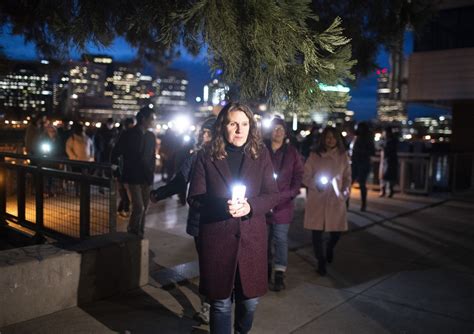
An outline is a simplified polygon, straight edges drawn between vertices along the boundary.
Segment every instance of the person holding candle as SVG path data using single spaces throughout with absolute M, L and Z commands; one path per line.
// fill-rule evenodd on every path
M 210 333 L 232 333 L 232 301 L 236 303 L 235 307 L 234 330 L 239 333 L 248 333 L 251 329 L 258 298 L 266 293 L 268 284 L 267 277 L 267 238 L 265 215 L 278 202 L 278 191 L 273 175 L 272 163 L 268 152 L 260 138 L 253 114 L 248 106 L 238 103 L 229 103 L 220 112 L 216 122 L 214 135 L 209 146 L 199 152 L 191 176 L 188 203 L 200 212 L 200 224 L 198 240 L 200 275 L 200 292 L 210 300 Z
M 278 203 L 267 216 L 268 240 L 268 276 L 270 282 L 273 269 L 275 270 L 273 284 L 270 284 L 270 290 L 278 292 L 285 288 L 284 277 L 288 263 L 288 233 L 290 224 L 293 219 L 293 209 L 294 211 L 293 199 L 299 194 L 303 175 L 303 165 L 302 158 L 294 146 L 289 143 L 288 136 L 288 131 L 284 120 L 280 118 L 273 118 L 271 125 L 271 136 L 270 140 L 265 142 L 270 153 L 274 171 L 274 177 L 277 183 L 279 191 L 279 199 Z
M 322 133 L 317 144 L 311 153 L 304 166 L 303 184 L 307 187 L 307 196 L 304 221 L 304 227 L 312 231 L 312 238 L 314 253 L 318 261 L 318 273 L 322 276 L 326 275 L 326 262 L 330 264 L 333 260 L 335 246 L 343 232 L 348 230 L 346 200 L 350 195 L 351 173 L 349 158 L 341 134 L 336 128 L 326 127 Z M 324 231 L 329 232 L 330 238 L 324 251 L 322 235 Z

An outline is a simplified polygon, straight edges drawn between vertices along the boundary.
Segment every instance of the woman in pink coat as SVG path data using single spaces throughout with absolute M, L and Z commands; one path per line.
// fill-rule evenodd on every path
M 331 127 L 326 127 L 322 133 L 316 146 L 310 155 L 304 166 L 303 184 L 307 187 L 307 198 L 305 210 L 304 227 L 311 230 L 314 252 L 318 262 L 318 273 L 323 276 L 326 274 L 326 262 L 332 263 L 334 248 L 339 239 L 342 232 L 348 230 L 346 200 L 349 195 L 351 180 L 351 173 L 349 159 L 342 137 L 339 131 Z M 329 232 L 330 238 L 326 248 L 326 255 L 324 251 L 322 235 L 324 231 Z
M 210 333 L 230 334 L 232 330 L 232 302 L 236 301 L 235 310 L 234 331 L 240 333 L 248 333 L 252 327 L 253 317 L 259 297 L 266 293 L 268 284 L 267 279 L 267 236 L 265 215 L 278 202 L 278 190 L 273 175 L 272 163 L 268 152 L 260 139 L 253 115 L 247 106 L 237 103 L 231 103 L 224 107 L 217 118 L 212 141 L 209 146 L 199 152 L 191 175 L 188 199 L 189 205 L 200 212 L 198 247 L 200 274 L 200 292 L 210 300 Z M 245 185 L 246 193 L 235 196 L 233 189 L 236 184 Z

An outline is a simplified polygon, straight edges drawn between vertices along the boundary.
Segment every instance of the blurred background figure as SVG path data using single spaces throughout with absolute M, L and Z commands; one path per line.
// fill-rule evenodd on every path
M 70 160 L 87 161 L 94 161 L 94 145 L 92 141 L 85 133 L 83 125 L 77 122 L 72 126 L 72 135 L 67 139 L 66 144 L 66 151 L 67 155 Z
M 309 157 L 311 150 L 316 144 L 318 136 L 318 129 L 319 131 L 318 125 L 314 122 L 312 122 L 312 127 L 311 125 L 310 133 L 306 136 L 301 144 L 301 153 L 305 161 Z
M 367 123 L 366 122 L 362 122 L 357 125 L 354 138 L 351 144 L 351 158 L 352 182 L 356 181 L 359 183 L 361 198 L 361 204 L 360 211 L 366 211 L 367 203 L 367 189 L 366 185 L 367 179 L 370 173 L 371 165 L 371 156 L 375 155 L 375 151 L 374 138 Z
M 275 271 L 273 284 L 270 284 L 270 289 L 274 291 L 280 291 L 285 288 L 284 275 L 287 269 L 288 261 L 288 230 L 293 218 L 293 211 L 294 209 L 292 200 L 299 194 L 303 175 L 303 165 L 302 158 L 293 145 L 289 143 L 288 136 L 288 131 L 284 120 L 279 118 L 273 118 L 271 125 L 271 139 L 265 142 L 271 157 L 273 168 L 273 175 L 277 183 L 279 194 L 279 200 L 277 205 L 266 215 L 266 219 L 268 232 L 268 274 L 269 282 L 271 282 L 273 268 Z
M 33 116 L 30 124 L 26 130 L 24 142 L 25 146 L 26 154 L 31 155 L 35 155 L 40 152 L 37 152 L 39 139 L 43 131 L 43 126 L 41 117 L 37 116 Z
M 214 127 L 216 121 L 216 117 L 210 117 L 204 121 L 199 132 L 197 144 L 194 150 L 190 152 L 184 161 L 173 179 L 167 184 L 158 188 L 158 189 L 151 191 L 150 196 L 151 201 L 154 203 L 177 194 L 181 194 L 184 188 L 185 191 L 190 180 L 192 168 L 196 159 L 199 150 L 206 146 L 211 141 Z M 199 253 L 197 238 L 199 234 L 199 227 L 200 215 L 199 211 L 192 207 L 190 207 L 188 213 L 186 232 L 190 235 L 194 237 L 196 249 Z M 209 317 L 210 305 L 207 299 L 204 299 L 201 304 L 201 308 L 199 312 L 196 312 L 193 318 L 198 321 L 205 324 L 209 324 Z
M 69 138 L 72 134 L 72 129 L 70 121 L 67 119 L 63 119 L 60 126 L 57 128 L 58 144 L 58 157 L 63 159 L 67 159 L 68 158 L 66 150 L 66 143 Z
M 72 126 L 72 135 L 67 139 L 66 144 L 66 151 L 67 155 L 70 160 L 85 161 L 94 161 L 94 146 L 93 142 L 85 133 L 83 125 L 77 122 Z M 77 166 L 72 166 L 71 168 L 72 172 L 80 173 L 83 171 L 83 167 Z M 79 182 L 75 182 L 75 189 L 76 195 L 79 195 Z
M 117 183 L 118 183 L 117 187 L 119 196 L 119 202 L 117 207 L 117 211 L 120 216 L 125 218 L 130 216 L 130 200 L 127 191 L 123 182 L 121 182 L 120 170 L 123 168 L 123 162 L 115 161 L 110 160 L 112 163 L 118 165 L 122 164 L 121 168 L 119 168 L 114 176 L 117 178 Z M 120 132 L 117 136 L 118 139 L 123 132 L 127 131 L 135 126 L 135 119 L 130 117 L 125 119 L 122 125 Z
M 156 156 L 155 152 L 156 144 L 156 138 L 153 132 L 149 130 L 153 125 L 155 118 L 154 110 L 148 107 L 142 107 L 136 116 L 137 124 L 130 129 L 124 131 L 120 136 L 112 152 L 112 162 L 120 161 L 121 170 L 120 181 L 124 183 L 129 197 L 131 201 L 132 209 L 128 225 L 128 232 L 143 238 L 145 225 L 146 214 L 149 203 L 149 196 L 152 185 L 154 181 L 154 176 Z
M 180 140 L 176 134 L 172 129 L 168 129 L 165 134 L 162 138 L 160 150 L 160 155 L 162 163 L 162 167 L 161 171 L 162 177 L 162 181 L 169 182 L 173 177 L 175 173 L 176 163 L 176 155 L 177 149 L 180 145 Z
M 318 273 L 322 276 L 326 275 L 326 263 L 333 262 L 334 249 L 340 238 L 342 232 L 348 230 L 346 200 L 350 196 L 351 174 L 349 159 L 341 134 L 336 128 L 326 127 L 322 133 L 315 148 L 311 153 L 304 166 L 303 184 L 307 187 L 307 196 L 304 220 L 304 228 L 312 230 L 312 239 L 315 256 L 318 261 Z M 330 239 L 324 252 L 322 235 L 325 231 L 330 233 Z
M 42 133 L 39 138 L 38 145 L 38 155 L 49 158 L 54 159 L 59 159 L 59 141 L 56 128 L 49 123 L 44 129 Z M 45 197 L 52 197 L 57 194 L 53 191 L 53 177 L 47 177 L 45 182 L 46 186 Z M 43 163 L 42 166 L 50 168 L 59 168 L 59 164 L 57 163 L 48 162 L 47 164 Z
M 95 157 L 96 162 L 103 163 L 109 163 L 111 158 L 111 153 L 114 146 L 116 142 L 118 136 L 118 132 L 114 125 L 115 123 L 113 118 L 108 118 L 106 122 L 103 124 L 101 126 L 95 137 Z
M 398 157 L 397 153 L 398 147 L 398 138 L 393 132 L 392 127 L 386 127 L 383 133 L 383 139 L 380 160 L 381 161 L 380 166 L 379 175 L 380 173 L 380 197 L 386 196 L 386 188 L 388 188 L 388 197 L 392 197 L 394 194 L 394 187 L 397 181 L 398 175 Z

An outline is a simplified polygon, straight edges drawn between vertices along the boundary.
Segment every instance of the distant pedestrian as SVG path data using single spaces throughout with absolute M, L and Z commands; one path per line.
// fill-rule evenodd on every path
M 268 151 L 261 141 L 253 114 L 247 106 L 237 103 L 230 103 L 222 109 L 217 118 L 214 135 L 208 149 L 199 151 L 192 174 L 188 198 L 188 204 L 200 212 L 200 224 L 198 237 L 200 276 L 200 292 L 210 300 L 210 333 L 230 334 L 233 328 L 236 333 L 248 333 L 251 329 L 259 297 L 267 292 L 267 238 L 265 215 L 277 202 L 278 198 L 277 186 L 273 178 L 273 170 Z M 232 326 L 232 309 L 235 301 L 234 325 Z
M 375 155 L 375 148 L 373 135 L 370 130 L 369 126 L 366 122 L 362 122 L 357 125 L 356 135 L 351 144 L 351 160 L 352 180 L 353 182 L 357 181 L 359 183 L 361 199 L 361 204 L 360 211 L 366 211 L 367 203 L 367 189 L 366 184 L 371 168 L 371 156 Z
M 341 134 L 336 128 L 326 127 L 319 138 L 318 142 L 309 157 L 304 166 L 303 184 L 307 187 L 307 199 L 305 208 L 304 227 L 312 231 L 313 250 L 318 261 L 318 273 L 322 276 L 326 275 L 326 262 L 330 264 L 333 260 L 335 246 L 339 240 L 342 232 L 348 230 L 346 200 L 350 194 L 351 174 L 349 159 Z M 330 238 L 324 253 L 323 238 L 323 232 L 329 232 Z
M 272 161 L 274 177 L 277 183 L 279 194 L 279 199 L 278 203 L 266 217 L 268 233 L 268 272 L 269 282 L 271 283 L 272 271 L 275 270 L 273 284 L 269 284 L 272 291 L 279 291 L 285 288 L 284 277 L 288 264 L 288 231 L 293 218 L 293 200 L 299 193 L 302 181 L 303 173 L 303 159 L 297 151 L 295 147 L 287 141 L 288 137 L 288 133 L 286 125 L 283 119 L 277 118 L 273 118 L 271 126 L 271 140 L 266 142 Z
M 391 127 L 386 127 L 383 133 L 383 140 L 381 153 L 380 160 L 380 167 L 379 171 L 380 179 L 380 197 L 386 196 L 386 188 L 388 188 L 388 197 L 393 197 L 394 193 L 394 187 L 398 179 L 398 156 L 397 152 L 398 148 L 398 139 L 394 133 Z
M 120 216 L 126 218 L 130 216 L 130 200 L 125 186 L 123 182 L 121 182 L 120 167 L 115 173 L 115 177 L 117 178 L 119 201 L 117 208 L 117 211 Z M 124 132 L 134 127 L 135 125 L 135 118 L 126 118 L 123 123 L 121 131 L 117 136 L 117 139 Z M 112 161 L 111 159 L 112 164 L 118 165 L 122 162 L 116 161 Z M 111 158 L 112 160 L 112 155 Z
M 38 152 L 39 146 L 39 139 L 43 132 L 43 126 L 41 117 L 37 116 L 33 116 L 29 125 L 26 130 L 24 141 L 25 146 L 26 154 L 31 155 L 35 155 L 41 153 Z
M 89 162 L 94 161 L 94 147 L 92 139 L 85 134 L 84 127 L 80 122 L 75 122 L 72 128 L 72 135 L 67 139 L 66 144 L 66 151 L 67 155 L 70 160 Z M 92 172 L 87 168 L 83 167 L 80 165 L 72 165 L 71 171 L 77 173 Z M 77 197 L 80 193 L 80 185 L 79 181 L 75 181 L 75 191 Z
M 70 160 L 83 161 L 94 161 L 94 148 L 93 141 L 85 134 L 84 127 L 81 123 L 76 122 L 73 126 L 72 131 L 72 135 L 67 139 L 66 144 L 66 151 L 67 155 Z
M 117 140 L 118 132 L 114 125 L 115 125 L 114 118 L 108 118 L 106 122 L 100 128 L 95 136 L 96 162 L 103 163 L 109 163 L 111 158 L 111 153 L 114 146 Z
M 138 113 L 136 117 L 137 123 L 132 129 L 123 132 L 113 150 L 112 155 L 112 161 L 122 160 L 121 182 L 124 183 L 131 201 L 132 209 L 128 226 L 128 232 L 143 237 L 144 233 L 146 212 L 149 204 L 149 198 L 150 190 L 154 180 L 155 161 L 156 157 L 155 153 L 156 139 L 154 133 L 147 129 L 152 128 L 155 117 L 154 111 L 148 107 L 144 107 Z
M 168 183 L 151 192 L 150 197 L 151 201 L 155 203 L 166 198 L 168 198 L 176 194 L 180 194 L 183 188 L 186 189 L 189 183 L 193 166 L 195 162 L 199 150 L 208 145 L 212 138 L 216 117 L 212 116 L 204 121 L 199 132 L 197 145 L 193 151 L 187 157 L 172 180 Z M 193 236 L 195 241 L 196 249 L 199 253 L 198 243 L 200 211 L 190 206 L 188 213 L 186 231 L 189 235 Z M 208 300 L 203 300 L 200 311 L 195 313 L 194 319 L 205 324 L 209 324 L 209 317 L 210 305 Z

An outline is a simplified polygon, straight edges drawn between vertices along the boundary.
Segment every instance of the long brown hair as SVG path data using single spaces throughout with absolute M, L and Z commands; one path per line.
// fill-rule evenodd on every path
M 319 137 L 319 138 L 316 144 L 313 149 L 313 152 L 317 153 L 319 156 L 322 153 L 327 151 L 325 145 L 326 137 L 330 131 L 332 133 L 337 142 L 336 146 L 339 152 L 342 153 L 346 152 L 347 149 L 344 140 L 340 131 L 335 128 L 327 126 L 323 131 Z
M 220 112 L 217 118 L 215 125 L 213 137 L 210 146 L 210 154 L 213 159 L 221 160 L 227 157 L 227 153 L 225 149 L 227 142 L 225 138 L 226 127 L 229 122 L 229 112 L 241 111 L 248 117 L 250 126 L 247 141 L 244 146 L 244 151 L 252 157 L 252 159 L 257 159 L 263 144 L 262 143 L 261 139 L 254 116 L 250 108 L 246 105 L 236 102 L 228 103 Z

